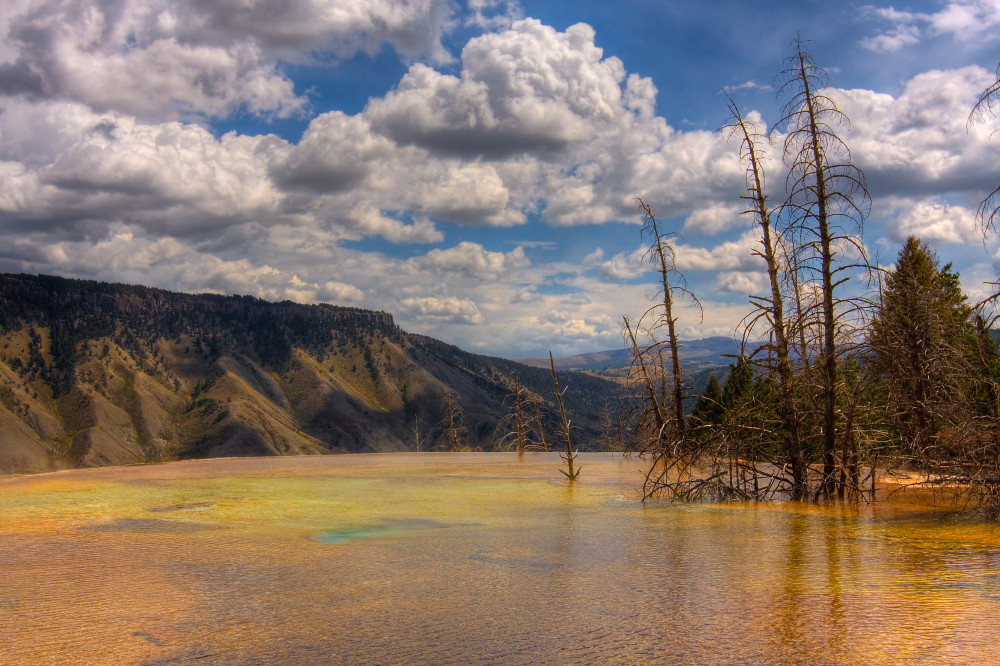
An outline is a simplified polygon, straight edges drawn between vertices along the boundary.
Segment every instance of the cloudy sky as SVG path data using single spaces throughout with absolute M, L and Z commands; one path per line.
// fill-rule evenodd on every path
M 715 0 L 701 4 L 678 0 L 39 0 L 2 0 L 0 14 L 0 269 L 142 284 L 182 291 L 250 294 L 273 300 L 333 303 L 391 311 L 405 329 L 438 337 L 472 351 L 515 357 L 586 352 L 621 347 L 621 316 L 642 314 L 656 280 L 641 260 L 637 195 L 651 203 L 668 228 L 681 233 L 676 261 L 704 306 L 704 322 L 685 312 L 680 323 L 684 336 L 733 335 L 763 277 L 750 252 L 754 239 L 739 211 L 744 178 L 735 147 L 718 129 L 728 120 L 723 91 L 769 127 L 780 117 L 775 81 L 798 33 L 829 74 L 829 93 L 853 121 L 844 136 L 867 179 L 874 201 L 863 239 L 872 256 L 890 264 L 906 236 L 917 234 L 960 271 L 967 291 L 977 297 L 997 275 L 998 243 L 981 237 L 974 217 L 977 204 L 1000 180 L 1000 123 L 968 124 L 968 113 L 1000 62 L 1000 0 L 920 0 L 899 4 L 814 0 Z M 781 158 L 770 164 L 774 199 L 782 198 Z

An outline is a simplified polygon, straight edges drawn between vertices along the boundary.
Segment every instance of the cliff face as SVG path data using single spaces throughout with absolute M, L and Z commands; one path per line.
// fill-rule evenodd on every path
M 265 302 L 256 298 L 180 294 L 154 289 L 41 276 L 0 274 L 0 472 L 29 472 L 71 467 L 148 462 L 196 457 L 412 450 L 419 439 L 423 449 L 443 446 L 444 393 L 453 390 L 463 411 L 469 447 L 492 448 L 512 379 L 516 373 L 527 388 L 552 403 L 549 373 L 508 361 L 469 354 L 442 342 L 402 332 L 387 313 L 348 308 Z M 617 399 L 617 386 L 586 375 L 560 379 L 571 386 L 567 395 L 583 448 L 596 446 L 597 417 L 605 403 Z M 551 404 L 545 404 L 546 419 L 553 419 Z

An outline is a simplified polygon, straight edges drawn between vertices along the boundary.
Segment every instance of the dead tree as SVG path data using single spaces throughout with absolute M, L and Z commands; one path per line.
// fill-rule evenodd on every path
M 444 393 L 443 398 L 445 412 L 442 422 L 447 443 L 451 451 L 461 451 L 466 449 L 467 430 L 464 424 L 464 413 L 457 401 L 456 395 L 449 389 Z
M 565 454 L 561 456 L 564 461 L 567 465 L 567 470 L 559 470 L 571 481 L 573 481 L 579 476 L 580 468 L 575 468 L 574 463 L 577 455 L 573 452 L 571 439 L 570 422 L 567 417 L 563 397 L 564 389 L 560 389 L 557 374 L 554 363 L 554 359 L 550 350 L 550 365 L 555 394 L 560 416 L 560 430 L 563 436 L 566 450 Z
M 665 343 L 670 355 L 670 374 L 672 381 L 672 394 L 673 428 L 677 439 L 683 441 L 685 434 L 684 402 L 685 389 L 679 355 L 680 351 L 676 329 L 677 320 L 674 312 L 676 292 L 690 293 L 682 286 L 676 284 L 677 280 L 684 281 L 676 268 L 674 249 L 672 243 L 672 234 L 662 232 L 658 221 L 651 206 L 640 198 L 637 202 L 645 223 L 643 231 L 648 241 L 647 259 L 653 264 L 659 276 L 661 302 L 648 312 L 655 312 L 650 331 L 665 328 L 667 333 Z M 663 344 L 659 344 L 656 351 L 662 351 Z
M 522 385 L 519 377 L 515 374 L 511 380 L 511 394 L 507 397 L 510 404 L 510 411 L 498 424 L 498 430 L 501 434 L 497 441 L 497 449 L 505 449 L 512 445 L 519 454 L 523 454 L 528 446 L 528 433 L 529 427 L 527 422 L 526 405 L 526 391 Z
M 667 480 L 674 466 L 686 458 L 688 442 L 684 409 L 687 389 L 680 360 L 680 344 L 678 340 L 676 310 L 678 297 L 687 297 L 700 309 L 697 298 L 685 287 L 683 277 L 676 268 L 673 241 L 677 234 L 663 231 L 652 207 L 641 199 L 636 199 L 644 221 L 643 235 L 648 245 L 646 258 L 658 274 L 659 290 L 657 299 L 634 324 L 625 316 L 624 323 L 626 341 L 632 357 L 631 378 L 641 392 L 636 421 L 636 432 L 639 452 L 652 454 L 653 460 L 646 478 L 644 493 L 649 498 L 662 490 L 670 491 Z
M 789 338 L 791 331 L 785 312 L 785 295 L 781 287 L 785 280 L 791 280 L 793 290 L 798 291 L 795 273 L 787 270 L 783 261 L 782 240 L 772 224 L 772 210 L 768 204 L 765 189 L 765 173 L 763 159 L 758 147 L 761 142 L 766 140 L 757 123 L 744 117 L 736 104 L 729 98 L 728 105 L 733 120 L 728 127 L 731 136 L 739 140 L 741 158 L 746 168 L 746 193 L 742 198 L 748 203 L 744 214 L 750 215 L 761 232 L 760 247 L 753 252 L 766 263 L 770 294 L 765 296 L 749 296 L 755 311 L 745 323 L 744 341 L 755 333 L 759 323 L 766 326 L 766 342 L 758 351 L 765 353 L 765 359 L 756 360 L 777 377 L 778 390 L 778 413 L 785 442 L 786 463 L 791 473 L 791 499 L 805 499 L 808 495 L 808 463 L 801 439 L 801 418 L 796 402 L 796 383 L 791 361 Z
M 821 295 L 820 319 L 822 327 L 821 367 L 823 480 L 817 493 L 844 495 L 845 488 L 839 485 L 837 472 L 838 336 L 844 333 L 840 328 L 846 323 L 845 300 L 839 296 L 839 290 L 850 278 L 849 271 L 868 265 L 859 235 L 870 205 L 870 200 L 862 171 L 852 164 L 850 151 L 836 130 L 849 126 L 849 121 L 832 99 L 821 91 L 827 77 L 825 71 L 816 65 L 801 39 L 794 40 L 794 54 L 787 59 L 780 94 L 787 98 L 778 127 L 784 128 L 784 157 L 788 172 L 786 184 L 787 198 L 783 207 L 786 234 L 794 243 L 800 268 L 813 274 Z M 856 262 L 845 261 L 844 254 L 850 249 L 862 259 Z
M 540 397 L 536 395 L 532 395 L 529 400 L 530 407 L 532 412 L 531 416 L 532 428 L 542 450 L 546 452 L 550 450 L 548 439 L 546 435 L 546 427 L 544 421 L 544 413 L 542 409 L 542 401 Z
M 988 116 L 996 117 L 997 113 L 996 106 L 1000 104 L 1000 65 L 997 69 L 997 79 L 980 94 L 969 116 L 969 122 L 981 122 Z M 996 232 L 995 223 L 997 218 L 1000 214 L 1000 186 L 997 186 L 980 204 L 978 211 L 978 218 L 982 226 L 984 233 Z

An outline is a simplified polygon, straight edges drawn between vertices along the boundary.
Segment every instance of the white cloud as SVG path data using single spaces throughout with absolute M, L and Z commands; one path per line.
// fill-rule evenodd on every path
M 631 280 L 650 270 L 646 257 L 648 252 L 647 248 L 639 248 L 629 253 L 619 253 L 600 265 L 602 275 L 606 278 L 612 280 Z
M 465 19 L 466 24 L 486 29 L 492 29 L 507 28 L 517 20 L 523 17 L 523 10 L 518 0 L 467 0 L 467 6 L 472 14 Z
M 301 111 L 306 99 L 295 94 L 292 82 L 280 72 L 279 61 L 304 62 L 320 51 L 345 58 L 359 52 L 375 53 L 386 43 L 408 58 L 426 55 L 443 62 L 451 58 L 439 42 L 453 11 L 448 0 L 339 0 L 335 5 L 321 0 L 261 0 L 251 3 L 210 0 L 179 5 L 168 0 L 124 0 L 112 4 L 95 0 L 34 0 L 16 3 L 0 16 L 5 48 L 0 51 L 0 90 L 41 99 L 72 99 L 102 111 L 117 111 L 147 119 L 173 119 L 189 114 L 220 117 L 237 110 L 284 116 Z
M 762 295 L 769 289 L 767 273 L 762 271 L 722 271 L 717 274 L 714 283 L 716 288 L 722 291 L 748 295 Z
M 742 234 L 737 240 L 724 242 L 711 249 L 701 248 L 685 245 L 676 245 L 675 250 L 675 261 L 677 269 L 681 271 L 750 269 L 759 267 L 760 259 L 752 253 L 758 241 L 758 233 L 756 229 L 750 229 Z
M 758 90 L 766 92 L 773 91 L 773 86 L 766 84 L 761 84 L 755 80 L 748 80 L 741 83 L 724 86 L 723 90 L 728 93 L 740 92 L 747 90 Z
M 585 256 L 582 262 L 584 266 L 591 266 L 599 264 L 604 256 L 604 250 L 599 247 Z
M 934 196 L 957 191 L 980 197 L 992 189 L 1000 178 L 996 157 L 996 144 L 989 139 L 997 126 L 995 122 L 968 125 L 969 113 L 978 95 L 995 77 L 977 65 L 949 71 L 932 70 L 916 76 L 908 82 L 898 97 L 858 89 L 850 90 L 831 89 L 826 91 L 836 99 L 840 108 L 852 119 L 851 130 L 844 135 L 853 152 L 855 163 L 863 169 L 873 196 Z
M 519 247 L 508 253 L 488 251 L 479 244 L 467 241 L 446 249 L 434 249 L 424 255 L 409 260 L 406 265 L 415 272 L 432 271 L 446 273 L 457 273 L 476 280 L 497 280 L 515 270 L 529 266 L 530 262 L 525 255 L 523 248 Z
M 696 231 L 700 233 L 712 235 L 735 228 L 746 225 L 746 221 L 741 217 L 740 210 L 737 206 L 723 205 L 711 205 L 706 207 L 697 209 L 685 220 L 683 228 L 686 232 Z
M 454 297 L 420 297 L 404 299 L 401 303 L 403 311 L 420 319 L 429 320 L 441 320 L 453 323 L 468 325 L 484 324 L 485 320 L 479 309 L 473 301 Z
M 328 281 L 323 283 L 317 297 L 323 301 L 332 303 L 353 302 L 361 302 L 364 298 L 364 292 L 353 285 L 335 281 Z
M 536 291 L 533 287 L 523 287 L 518 289 L 515 295 L 510 298 L 509 303 L 512 304 L 525 304 L 538 303 L 544 300 L 543 296 Z
M 926 13 L 903 11 L 892 8 L 870 6 L 863 8 L 871 16 L 891 26 L 874 36 L 861 40 L 862 46 L 871 50 L 891 52 L 917 44 L 930 35 L 945 35 L 960 40 L 976 39 L 981 40 L 994 38 L 996 28 L 1000 23 L 1000 0 L 949 0 L 940 11 Z
M 926 241 L 940 241 L 952 243 L 966 243 L 982 240 L 982 232 L 976 219 L 975 212 L 964 207 L 950 205 L 938 201 L 931 200 L 919 202 L 908 207 L 890 223 L 889 227 L 895 240 L 902 240 L 912 235 Z
M 412 143 L 438 151 L 496 158 L 524 152 L 539 153 L 558 151 L 571 142 L 584 140 L 592 134 L 590 124 L 596 120 L 612 121 L 620 107 L 624 74 L 622 63 L 613 57 L 602 61 L 602 51 L 593 45 L 594 30 L 580 23 L 561 33 L 531 18 L 515 23 L 510 30 L 473 39 L 463 48 L 461 76 L 444 75 L 422 64 L 413 65 L 396 89 L 381 99 L 372 100 L 365 112 L 375 127 L 402 143 Z

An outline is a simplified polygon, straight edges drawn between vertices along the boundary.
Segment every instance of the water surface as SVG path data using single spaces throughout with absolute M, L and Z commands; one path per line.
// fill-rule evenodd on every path
M 528 664 L 533 663 L 995 663 L 1000 642 L 1000 530 L 917 503 L 882 503 L 862 508 L 747 504 L 695 505 L 638 502 L 644 462 L 605 454 L 583 454 L 581 479 L 571 485 L 559 474 L 556 454 L 432 454 L 425 453 L 197 461 L 0 478 L 0 662 L 5 663 L 378 663 Z

